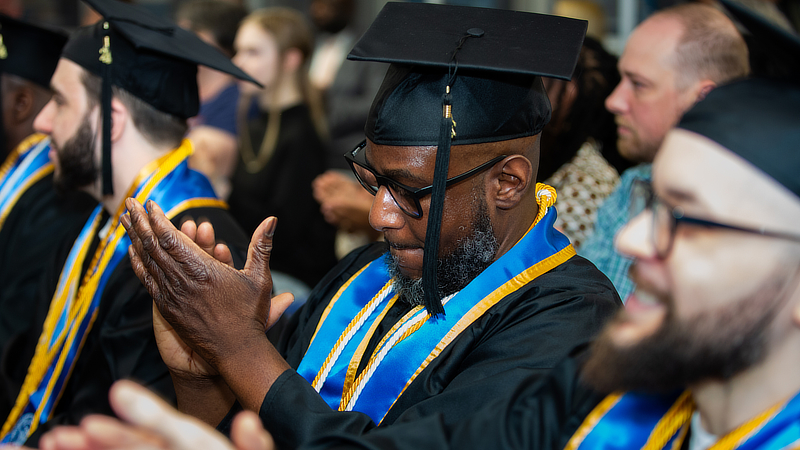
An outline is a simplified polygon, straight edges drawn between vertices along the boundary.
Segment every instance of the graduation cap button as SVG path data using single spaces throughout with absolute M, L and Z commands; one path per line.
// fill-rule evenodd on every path
M 475 27 L 476 28 L 470 28 L 467 32 L 469 36 L 474 37 L 481 37 L 486 33 L 483 29 Z

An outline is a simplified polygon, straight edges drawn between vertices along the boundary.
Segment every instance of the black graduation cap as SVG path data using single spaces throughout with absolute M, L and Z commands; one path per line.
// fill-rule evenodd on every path
M 749 33 L 744 34 L 751 56 L 751 68 L 753 75 L 796 82 L 800 82 L 800 38 L 796 35 L 775 25 L 769 20 L 755 11 L 735 1 L 729 0 L 720 0 L 723 6 Z
M 0 73 L 6 73 L 13 74 L 50 89 L 50 80 L 59 60 L 62 49 L 67 40 L 67 34 L 57 30 L 40 27 L 0 14 Z
M 110 111 L 111 85 L 118 86 L 161 111 L 182 118 L 188 118 L 197 114 L 199 107 L 198 89 L 196 79 L 197 65 L 204 65 L 254 83 L 259 84 L 233 64 L 227 56 L 201 40 L 194 34 L 161 17 L 154 15 L 142 7 L 113 0 L 83 0 L 105 18 L 95 25 L 80 28 L 72 34 L 64 49 L 62 56 L 78 64 L 88 71 L 103 78 L 102 108 L 103 112 L 103 195 L 112 193 L 110 154 Z
M 796 65 L 800 58 L 800 38 L 779 28 L 749 9 L 729 1 L 723 0 L 723 4 L 752 34 L 754 39 L 765 44 L 763 48 L 772 49 L 767 55 L 773 67 L 783 67 L 773 76 L 763 75 L 731 83 L 715 89 L 683 116 L 677 127 L 705 136 L 738 155 L 800 197 L 800 112 L 800 66 Z
M 436 273 L 442 212 L 451 145 L 476 144 L 514 139 L 538 134 L 550 119 L 551 107 L 540 77 L 547 76 L 569 80 L 575 68 L 587 26 L 586 21 L 549 15 L 483 8 L 417 3 L 387 3 L 347 57 L 354 60 L 386 62 L 391 65 L 370 110 L 365 129 L 366 136 L 374 143 L 396 146 L 438 145 L 423 262 L 423 281 L 426 307 L 431 316 L 444 312 L 438 296 Z

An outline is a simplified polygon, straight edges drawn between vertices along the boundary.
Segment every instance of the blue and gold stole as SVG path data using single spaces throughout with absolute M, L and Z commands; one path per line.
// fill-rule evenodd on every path
M 680 393 L 662 395 L 634 393 L 615 393 L 605 398 L 587 417 L 568 443 L 564 450 L 612 450 L 635 449 L 657 450 L 668 449 L 677 450 L 682 447 L 695 406 L 690 391 Z M 791 399 L 774 406 L 720 438 L 709 450 L 776 450 L 800 447 L 800 393 Z
M 446 313 L 444 317 L 430 318 L 423 306 L 415 307 L 390 329 L 380 342 L 362 372 L 355 376 L 367 346 L 378 325 L 398 298 L 392 287 L 392 281 L 382 257 L 373 261 L 350 278 L 338 291 L 325 309 L 297 372 L 312 384 L 332 409 L 360 411 L 370 416 L 375 423 L 380 423 L 395 402 L 422 371 L 464 330 L 493 306 L 537 277 L 571 258 L 575 253 L 567 238 L 552 227 L 556 217 L 555 209 L 550 207 L 555 201 L 555 191 L 549 186 L 537 184 L 539 215 L 520 241 L 459 292 L 443 300 Z
M 33 134 L 21 142 L 9 155 L 0 168 L 0 230 L 8 215 L 24 192 L 32 185 L 54 171 L 48 155 L 50 148 L 50 139 L 44 134 Z
M 63 269 L 40 336 L 35 353 L 14 408 L 3 426 L 1 443 L 22 444 L 43 423 L 49 419 L 67 382 L 86 338 L 96 317 L 105 286 L 115 267 L 126 257 L 130 241 L 119 221 L 120 216 L 125 213 L 124 202 L 100 231 L 102 206 L 97 207 L 76 240 Z M 189 169 L 187 159 L 193 150 L 190 141 L 184 140 L 179 148 L 148 164 L 139 174 L 125 197 L 135 197 L 141 204 L 150 198 L 162 207 L 170 219 L 187 209 L 199 207 L 227 207 L 223 201 L 217 199 L 209 182 L 203 175 Z M 81 272 L 93 241 L 98 232 L 102 240 L 92 258 L 89 268 L 81 279 Z

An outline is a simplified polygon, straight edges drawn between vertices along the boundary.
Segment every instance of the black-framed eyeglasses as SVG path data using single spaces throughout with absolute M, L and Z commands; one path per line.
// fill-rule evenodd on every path
M 632 187 L 631 206 L 631 218 L 643 210 L 651 210 L 653 214 L 652 242 L 657 255 L 661 260 L 669 255 L 673 244 L 675 233 L 679 223 L 711 228 L 718 228 L 800 242 L 800 234 L 796 234 L 766 230 L 762 228 L 751 228 L 722 223 L 685 215 L 682 208 L 670 205 L 656 195 L 650 182 L 643 180 L 635 180 Z
M 367 164 L 365 155 L 366 139 L 351 151 L 344 155 L 356 177 L 363 187 L 374 196 L 381 186 L 386 186 L 394 201 L 403 212 L 414 218 L 422 218 L 420 199 L 431 193 L 433 186 L 427 186 L 419 189 L 407 186 L 379 174 Z M 489 168 L 506 157 L 508 155 L 501 155 L 461 174 L 446 180 L 446 186 L 450 186 L 473 176 Z

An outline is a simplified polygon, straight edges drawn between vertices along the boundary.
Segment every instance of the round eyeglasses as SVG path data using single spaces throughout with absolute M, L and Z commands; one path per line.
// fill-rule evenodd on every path
M 344 155 L 357 179 L 364 188 L 373 195 L 376 195 L 381 186 L 385 186 L 395 202 L 404 213 L 417 219 L 423 216 L 420 199 L 432 192 L 432 185 L 417 189 L 402 184 L 379 174 L 367 164 L 365 155 L 366 139 L 351 151 Z M 452 178 L 447 179 L 445 183 L 446 187 L 471 177 L 487 169 L 508 156 L 500 155 L 478 166 Z
M 655 194 L 650 182 L 643 180 L 635 180 L 632 186 L 631 204 L 631 218 L 645 210 L 652 210 L 652 243 L 658 257 L 662 259 L 666 258 L 669 254 L 673 245 L 674 239 L 678 224 L 682 223 L 709 228 L 716 228 L 760 235 L 770 237 L 795 241 L 800 241 L 800 234 L 771 231 L 763 228 L 750 228 L 717 222 L 685 215 L 681 207 L 669 205 Z

